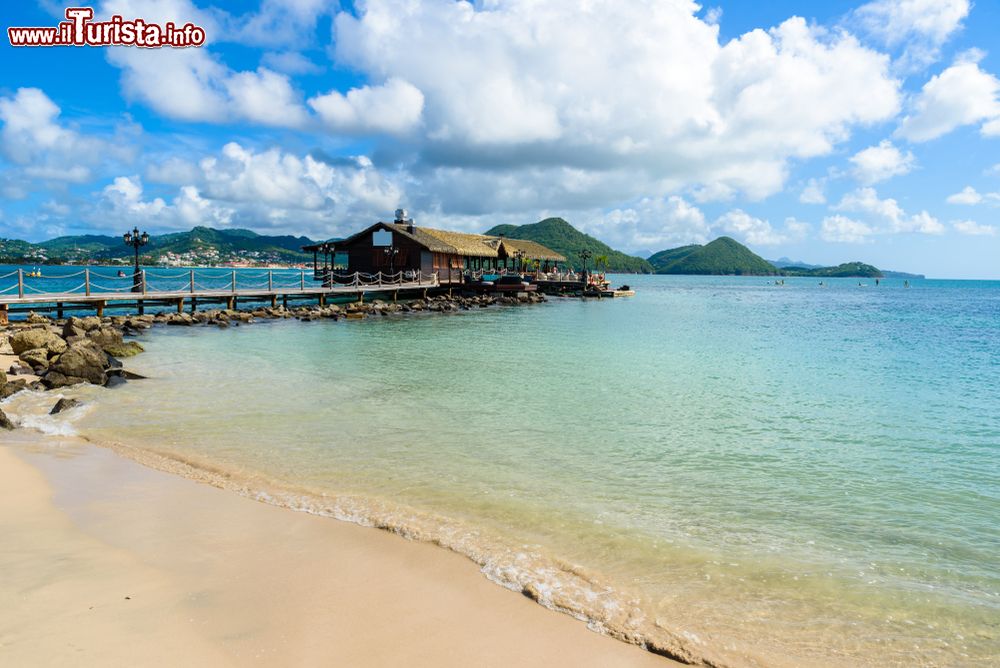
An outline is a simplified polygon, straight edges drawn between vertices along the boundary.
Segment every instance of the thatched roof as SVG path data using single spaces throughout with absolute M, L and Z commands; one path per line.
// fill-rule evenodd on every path
M 535 259 L 562 262 L 566 261 L 565 257 L 536 242 L 483 235 L 434 229 L 425 227 L 410 227 L 404 224 L 380 222 L 333 244 L 340 246 L 354 241 L 378 227 L 383 227 L 413 240 L 430 251 L 434 252 L 474 257 L 496 258 L 501 255 L 501 245 L 506 256 L 511 257 L 518 251 L 522 252 L 525 258 L 531 260 Z M 317 248 L 310 246 L 303 249 L 311 251 Z
M 536 242 L 528 240 L 512 239 L 504 237 L 501 242 L 507 256 L 513 257 L 518 252 L 523 253 L 525 258 L 530 260 L 553 261 L 562 262 L 566 261 L 566 257 Z
M 408 234 L 433 251 L 477 257 L 498 257 L 498 238 L 483 235 L 440 230 L 422 227 L 415 227 L 413 232 L 409 233 L 405 225 L 393 225 L 397 230 Z M 447 249 L 439 251 L 435 248 L 430 248 L 431 244 L 438 245 L 443 244 Z M 428 239 L 429 243 L 425 243 L 423 239 Z

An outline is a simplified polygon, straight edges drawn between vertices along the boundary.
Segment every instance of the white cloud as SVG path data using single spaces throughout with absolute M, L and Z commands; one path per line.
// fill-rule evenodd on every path
M 262 67 L 255 71 L 236 72 L 220 61 L 207 46 L 198 48 L 176 49 L 148 49 L 120 47 L 106 49 L 108 62 L 122 70 L 122 88 L 127 97 L 144 103 L 165 116 L 185 121 L 222 123 L 245 120 L 268 125 L 300 127 L 308 116 L 287 76 Z M 101 7 L 100 16 L 107 17 L 114 14 L 162 23 L 172 21 L 182 25 L 190 21 L 205 28 L 208 44 L 218 36 L 241 38 L 227 33 L 226 27 L 232 19 L 222 12 L 201 10 L 188 0 L 107 0 Z M 265 2 L 262 13 L 277 11 L 283 3 Z
M 981 70 L 977 62 L 967 60 L 958 62 L 932 78 L 923 87 L 916 99 L 910 114 L 904 117 L 897 131 L 898 136 L 917 142 L 927 141 L 941 136 L 961 126 L 976 124 L 987 121 L 980 129 L 983 135 L 1000 134 L 1000 80 L 991 74 Z
M 966 186 L 963 190 L 948 197 L 946 201 L 951 204 L 966 205 L 977 205 L 986 202 L 994 204 L 1000 204 L 1000 193 L 989 193 L 983 194 L 979 192 L 971 186 Z
M 943 44 L 960 28 L 970 9 L 969 0 L 876 0 L 862 6 L 853 12 L 853 17 L 863 30 L 891 47 L 903 46 L 902 66 L 906 69 L 928 64 L 936 59 Z
M 311 98 L 308 103 L 328 127 L 335 130 L 354 133 L 379 132 L 402 134 L 413 129 L 419 124 L 425 96 L 415 87 L 402 79 L 392 78 L 380 86 L 367 86 L 352 89 L 345 94 L 335 91 Z
M 233 17 L 227 24 L 227 38 L 247 44 L 269 46 L 298 46 L 312 39 L 316 23 L 320 16 L 329 12 L 331 3 L 326 0 L 263 0 L 258 12 L 248 16 Z
M 799 201 L 808 204 L 823 204 L 827 201 L 824 192 L 824 180 L 810 178 L 799 197 Z
M 841 215 L 827 216 L 822 222 L 820 235 L 823 240 L 831 242 L 852 243 L 865 243 L 875 232 L 873 228 L 865 223 L 851 219 Z
M 291 75 L 317 74 L 323 71 L 323 67 L 315 63 L 299 52 L 291 51 L 285 51 L 281 52 L 270 52 L 265 54 L 262 58 L 262 64 L 270 69 L 282 72 Z
M 187 167 L 172 169 L 170 176 L 187 175 L 195 178 L 176 189 L 172 197 L 146 195 L 139 176 L 121 176 L 103 189 L 100 203 L 87 214 L 92 224 L 104 227 L 138 217 L 148 221 L 151 228 L 188 228 L 194 225 L 240 225 L 327 238 L 337 232 L 353 231 L 360 221 L 375 220 L 405 201 L 403 188 L 393 179 L 382 174 L 365 157 L 328 161 L 309 155 L 302 157 L 275 149 L 257 152 L 232 141 L 218 154 L 203 158 L 192 173 Z
M 255 72 L 242 72 L 234 74 L 224 82 L 234 107 L 248 120 L 266 125 L 296 127 L 302 126 L 307 118 L 307 113 L 298 100 L 287 77 L 262 67 Z
M 983 196 L 974 188 L 970 186 L 966 186 L 963 190 L 948 197 L 946 201 L 951 204 L 974 205 L 981 203 L 983 200 Z
M 969 220 L 963 221 L 953 221 L 951 224 L 954 229 L 961 234 L 973 236 L 996 236 L 997 230 L 994 226 L 985 225 Z
M 524 0 L 499 0 L 481 5 L 437 0 L 369 0 L 355 15 L 340 13 L 335 20 L 337 58 L 379 82 L 399 77 L 424 94 L 422 159 L 427 164 L 501 169 L 554 166 L 598 171 L 625 167 L 652 180 L 672 180 L 677 187 L 725 187 L 759 199 L 782 189 L 789 160 L 828 154 L 854 127 L 893 117 L 899 107 L 898 84 L 888 73 L 889 60 L 843 32 L 828 32 L 795 17 L 768 31 L 756 30 L 721 45 L 717 27 L 697 18 L 695 3 L 642 0 L 632 2 L 552 0 L 543 6 Z
M 894 198 L 880 199 L 874 188 L 866 187 L 845 194 L 835 209 L 863 215 L 872 232 L 888 234 L 913 232 L 927 234 L 942 234 L 945 227 L 925 210 L 913 215 L 908 215 Z
M 911 151 L 903 153 L 888 140 L 883 140 L 877 146 L 873 146 L 860 151 L 849 159 L 854 166 L 852 172 L 855 178 L 862 183 L 869 185 L 883 181 L 898 175 L 909 173 L 915 165 L 916 161 Z
M 67 184 L 83 183 L 93 179 L 95 168 L 103 165 L 128 162 L 135 156 L 131 141 L 120 141 L 89 135 L 64 122 L 60 117 L 61 109 L 39 88 L 20 88 L 11 97 L 0 97 L 0 155 L 15 168 L 0 171 L 0 192 L 9 199 L 21 199 L 37 188 L 64 188 Z
M 786 219 L 786 229 L 783 233 L 775 229 L 769 221 L 754 217 L 740 209 L 734 209 L 722 215 L 715 223 L 715 227 L 726 233 L 734 235 L 752 245 L 775 245 L 788 242 L 792 240 L 793 235 L 799 237 L 805 233 L 807 226 L 792 218 Z
M 701 210 L 677 195 L 660 198 L 643 198 L 627 207 L 614 209 L 604 214 L 592 218 L 582 224 L 583 228 L 615 246 L 639 249 L 658 250 L 674 245 L 693 243 L 703 243 L 709 239 L 710 229 Z

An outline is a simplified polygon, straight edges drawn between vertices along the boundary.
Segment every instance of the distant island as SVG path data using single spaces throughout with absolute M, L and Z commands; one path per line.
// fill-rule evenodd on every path
M 730 237 L 722 236 L 705 245 L 688 245 L 655 253 L 649 259 L 656 273 L 663 274 L 732 275 L 778 275 L 778 269 Z
M 649 261 L 657 274 L 780 276 L 876 278 L 923 278 L 923 275 L 884 271 L 872 265 L 857 261 L 843 263 L 836 266 L 823 266 L 792 262 L 786 258 L 776 261 L 766 260 L 732 238 L 724 236 L 704 245 L 695 244 L 661 251 L 650 256 Z

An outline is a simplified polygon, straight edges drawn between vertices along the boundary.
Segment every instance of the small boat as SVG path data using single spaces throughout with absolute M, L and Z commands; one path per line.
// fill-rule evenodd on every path
M 125 272 L 123 270 L 119 270 L 117 273 L 117 277 L 121 278 L 125 278 L 126 276 Z
M 25 274 L 26 277 L 37 278 L 42 277 L 42 273 L 40 269 L 36 268 L 30 271 Z

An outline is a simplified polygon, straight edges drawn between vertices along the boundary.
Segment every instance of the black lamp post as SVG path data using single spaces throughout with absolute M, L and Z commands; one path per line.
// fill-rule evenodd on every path
M 588 275 L 587 268 L 587 261 L 592 255 L 591 251 L 585 249 L 580 251 L 579 255 L 583 262 L 583 271 L 581 276 L 584 283 L 586 283 Z
M 145 232 L 140 233 L 137 227 L 131 232 L 126 232 L 123 236 L 124 243 L 133 247 L 135 255 L 135 261 L 132 292 L 143 292 L 144 284 L 142 273 L 139 262 L 139 248 L 149 242 L 149 235 Z
M 517 250 L 514 254 L 518 272 L 522 273 L 524 269 L 524 264 L 525 252 L 521 250 Z

